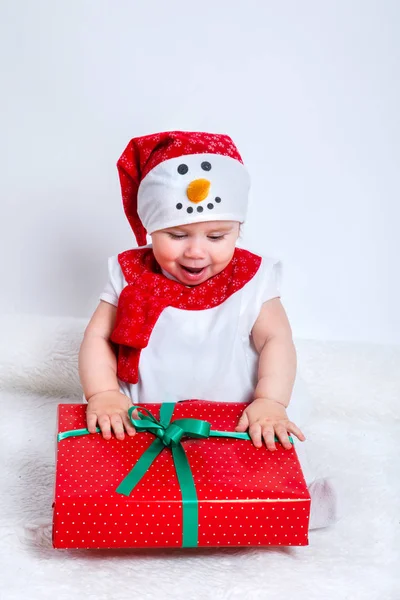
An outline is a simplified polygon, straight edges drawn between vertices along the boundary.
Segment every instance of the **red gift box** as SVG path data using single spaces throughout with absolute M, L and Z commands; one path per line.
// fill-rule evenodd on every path
M 151 432 L 139 432 L 134 436 L 119 440 L 115 438 L 104 440 L 100 433 L 69 437 L 58 442 L 53 525 L 53 544 L 55 548 L 95 548 L 180 547 L 187 545 L 203 547 L 220 546 L 264 546 L 275 545 L 298 546 L 307 545 L 310 498 L 294 447 L 287 451 L 277 442 L 277 451 L 271 452 L 264 446 L 258 449 L 249 440 L 214 437 L 203 439 L 183 438 L 179 444 L 184 448 L 191 470 L 197 496 L 198 524 L 192 516 L 189 525 L 196 535 L 196 544 L 183 544 L 185 522 L 183 518 L 184 504 L 193 509 L 193 500 L 184 503 L 170 447 L 163 449 L 128 496 L 115 491 L 157 437 Z M 197 419 L 208 421 L 212 429 L 222 432 L 233 431 L 246 405 L 189 400 L 174 405 L 171 423 L 177 419 Z M 61 404 L 58 411 L 59 433 L 86 427 L 85 405 Z M 161 404 L 142 405 L 158 419 Z

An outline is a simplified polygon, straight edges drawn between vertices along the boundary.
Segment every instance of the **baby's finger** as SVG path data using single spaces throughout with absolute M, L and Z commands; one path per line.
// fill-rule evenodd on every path
M 248 432 L 253 443 L 255 447 L 259 448 L 262 446 L 261 433 L 261 428 L 260 424 L 256 423 L 253 423 L 249 428 Z
M 87 429 L 88 429 L 90 433 L 96 433 L 97 421 L 97 414 L 93 412 L 87 412 L 86 415 L 87 425 Z
M 121 416 L 122 418 L 123 424 L 127 433 L 131 436 L 135 435 L 136 431 L 136 430 L 133 426 L 129 418 L 127 413 L 123 413 Z
M 275 428 L 275 432 L 280 442 L 285 449 L 291 449 L 292 445 L 289 439 L 289 438 L 286 427 L 282 425 L 277 425 Z
M 137 420 L 139 420 L 139 414 L 137 410 L 138 409 L 134 409 L 131 414 L 131 418 Z
M 262 430 L 262 433 L 264 441 L 269 451 L 275 451 L 276 447 L 274 439 L 275 438 L 275 434 L 274 430 L 272 426 L 264 426 Z
M 117 439 L 122 440 L 123 440 L 125 436 L 123 422 L 120 414 L 113 414 L 110 419 L 112 428 Z
M 98 425 L 100 428 L 104 439 L 110 439 L 111 437 L 111 432 L 110 419 L 108 415 L 104 414 L 103 414 L 98 417 Z
M 306 438 L 305 437 L 301 430 L 293 423 L 291 422 L 290 421 L 287 425 L 287 430 L 295 435 L 301 441 L 305 441 Z
M 235 430 L 240 432 L 244 432 L 247 430 L 249 423 L 248 417 L 246 412 L 244 411 L 241 416 L 239 420 L 235 429 Z

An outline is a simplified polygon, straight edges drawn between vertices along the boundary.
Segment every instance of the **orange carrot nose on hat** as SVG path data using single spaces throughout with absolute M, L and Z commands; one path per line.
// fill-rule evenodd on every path
M 239 153 L 231 138 L 225 135 L 199 132 L 189 132 L 173 131 L 135 138 L 131 140 L 117 163 L 121 185 L 124 210 L 135 235 L 139 246 L 146 245 L 146 231 L 150 234 L 157 230 L 180 225 L 213 220 L 227 220 L 243 222 L 246 215 L 250 183 L 248 173 L 244 166 Z

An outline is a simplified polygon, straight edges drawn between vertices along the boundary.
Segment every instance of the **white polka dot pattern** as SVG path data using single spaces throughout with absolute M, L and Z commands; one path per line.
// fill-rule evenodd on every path
M 155 438 L 151 433 L 141 433 L 131 438 L 105 440 L 98 434 L 69 438 L 58 443 L 53 529 L 53 545 L 57 548 L 85 548 L 180 547 L 182 543 L 182 500 L 170 450 L 164 449 L 128 498 L 116 493 L 115 489 Z M 275 453 L 264 448 L 256 449 L 250 441 L 218 438 L 204 440 L 185 439 L 183 443 L 193 474 L 199 502 L 198 545 L 203 547 L 224 546 L 307 545 L 310 498 L 295 450 L 285 450 L 278 444 Z M 210 421 L 213 430 L 233 431 L 245 405 L 191 400 L 177 403 L 172 419 L 190 417 Z M 85 406 L 64 404 L 59 406 L 59 432 L 85 427 Z M 160 405 L 147 404 L 146 408 L 158 418 Z

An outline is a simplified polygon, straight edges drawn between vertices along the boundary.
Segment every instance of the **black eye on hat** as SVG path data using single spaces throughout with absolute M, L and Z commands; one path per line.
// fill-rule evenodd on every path
M 210 171 L 212 167 L 211 166 L 210 162 L 206 161 L 205 161 L 201 163 L 201 168 L 206 171 Z
M 177 169 L 178 173 L 182 175 L 186 174 L 188 171 L 189 170 L 187 165 L 185 164 L 180 164 Z

